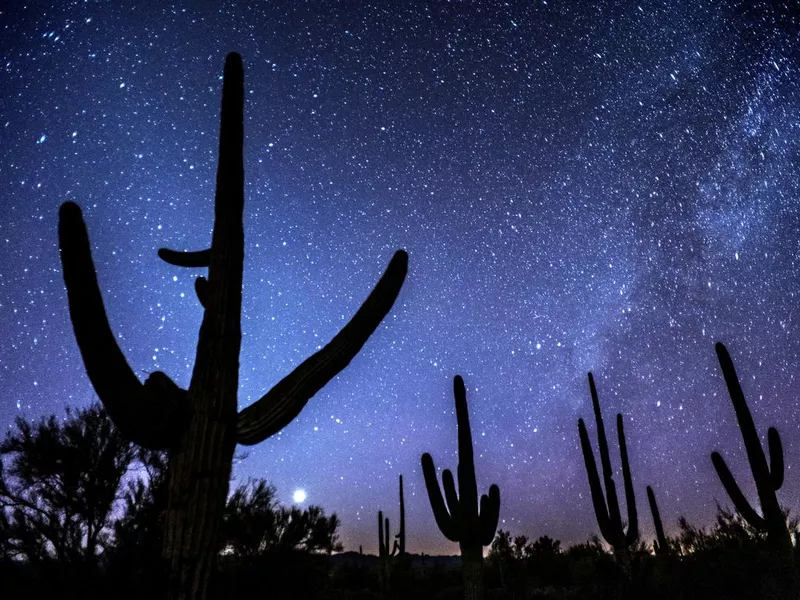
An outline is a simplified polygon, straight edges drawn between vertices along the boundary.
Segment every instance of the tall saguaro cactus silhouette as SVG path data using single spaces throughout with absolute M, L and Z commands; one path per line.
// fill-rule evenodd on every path
M 407 271 L 407 254 L 398 250 L 379 282 L 348 324 L 323 349 L 311 356 L 255 403 L 237 413 L 238 374 L 241 333 L 242 278 L 244 253 L 243 218 L 244 194 L 243 146 L 244 88 L 242 58 L 234 53 L 227 55 L 224 68 L 219 153 L 211 248 L 192 253 L 161 249 L 158 256 L 170 264 L 183 267 L 208 267 L 208 279 L 199 276 L 194 285 L 204 311 L 200 329 L 195 364 L 188 390 L 181 390 L 165 373 L 153 372 L 142 385 L 127 363 L 109 326 L 95 272 L 86 228 L 79 206 L 68 201 L 60 208 L 59 233 L 62 265 L 73 328 L 89 379 L 114 422 L 127 437 L 145 447 L 169 450 L 169 496 L 162 553 L 168 578 L 168 596 L 173 599 L 205 599 L 216 558 L 220 524 L 226 500 L 235 444 L 255 445 L 281 430 L 297 416 L 309 399 L 350 362 L 389 311 L 399 293 Z
M 499 518 L 500 494 L 498 486 L 494 484 L 490 486 L 488 495 L 481 495 L 479 508 L 472 439 L 464 383 L 459 375 L 454 380 L 454 391 L 457 420 L 459 461 L 457 469 L 459 489 L 457 493 L 451 471 L 446 469 L 442 472 L 442 482 L 444 490 L 444 499 L 440 489 L 433 460 L 429 453 L 422 454 L 421 462 L 426 486 L 433 513 L 438 527 L 446 538 L 460 544 L 465 600 L 479 600 L 483 598 L 483 546 L 488 546 L 493 540 Z
M 728 495 L 742 518 L 756 530 L 765 532 L 773 556 L 775 572 L 771 574 L 774 582 L 778 587 L 775 598 L 796 598 L 798 593 L 796 575 L 792 566 L 793 547 L 785 516 L 778 502 L 776 491 L 781 488 L 784 478 L 784 465 L 783 450 L 780 435 L 774 427 L 768 427 L 767 440 L 769 455 L 769 464 L 766 457 L 731 358 L 724 344 L 718 342 L 715 347 L 743 439 L 748 460 L 756 487 L 762 514 L 758 514 L 745 497 L 720 453 L 715 451 L 711 455 L 713 465 Z
M 598 398 L 593 376 L 590 372 L 588 376 L 597 430 L 599 451 L 603 473 L 603 485 L 601 485 L 593 452 L 585 425 L 582 417 L 578 422 L 579 435 L 591 492 L 592 501 L 600 531 L 606 541 L 611 545 L 617 560 L 626 571 L 630 561 L 629 549 L 639 537 L 637 511 L 625 440 L 622 415 L 617 413 L 617 428 L 628 516 L 628 531 L 624 531 L 610 459 L 608 445 Z

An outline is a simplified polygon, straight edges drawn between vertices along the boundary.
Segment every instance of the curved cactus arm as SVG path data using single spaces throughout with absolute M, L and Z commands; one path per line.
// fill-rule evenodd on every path
M 67 202 L 61 205 L 59 216 L 59 239 L 63 274 L 67 292 L 70 316 L 77 341 L 89 379 L 114 423 L 128 439 L 148 449 L 167 449 L 179 439 L 186 410 L 184 393 L 164 373 L 154 373 L 143 386 L 128 364 L 110 328 L 96 276 L 87 231 L 80 208 L 74 203 Z
M 455 522 L 448 511 L 437 480 L 435 468 L 432 457 L 427 453 L 422 455 L 421 462 L 424 478 L 429 499 L 436 523 L 444 536 L 449 540 L 455 542 L 459 542 L 459 532 Z
M 611 528 L 603 490 L 601 486 L 596 463 L 587 432 L 583 419 L 579 419 L 578 424 L 579 434 L 585 465 L 590 487 L 591 496 L 597 520 L 601 533 L 606 540 L 610 539 L 611 535 Z
M 210 248 L 198 251 L 177 251 L 166 248 L 160 248 L 157 255 L 164 261 L 174 266 L 194 268 L 210 266 L 211 252 Z
M 597 392 L 593 376 L 591 371 L 588 376 L 597 431 L 599 453 L 602 467 L 607 509 L 610 527 L 610 531 L 614 533 L 613 538 L 605 538 L 610 544 L 615 545 L 614 539 L 622 535 L 622 523 L 615 483 L 613 479 L 614 473 L 611 466 L 609 449 Z
M 653 518 L 656 535 L 656 540 L 654 543 L 654 548 L 657 554 L 662 555 L 668 554 L 670 550 L 669 544 L 665 536 L 659 510 L 654 493 L 651 487 L 647 485 L 646 489 L 650 507 Z
M 773 489 L 778 490 L 782 486 L 784 479 L 784 467 L 783 450 L 780 436 L 778 432 L 773 426 L 768 429 L 768 445 L 770 460 L 770 477 Z
M 388 516 L 384 520 L 385 535 L 384 533 L 386 555 L 389 557 L 394 556 L 396 548 L 393 548 L 391 552 L 389 551 L 389 547 L 391 543 L 390 528 L 390 522 Z
M 620 451 L 628 517 L 628 530 L 625 538 L 628 546 L 632 545 L 639 539 L 638 520 L 638 516 L 634 488 L 630 469 L 624 430 L 623 418 L 621 414 L 617 414 L 617 428 Z
M 324 348 L 307 359 L 259 400 L 239 413 L 237 424 L 237 443 L 245 445 L 252 445 L 260 442 L 281 430 L 296 417 L 311 397 L 346 366 L 358 352 L 391 308 L 399 293 L 407 272 L 408 256 L 405 251 L 399 250 L 395 254 L 377 285 L 350 321 Z
M 480 500 L 479 539 L 482 546 L 490 546 L 493 540 L 499 520 L 500 498 L 500 491 L 497 485 L 491 484 L 488 495 L 482 495 Z
M 201 276 L 195 279 L 195 289 L 196 295 L 200 303 L 203 308 L 208 308 L 210 290 L 208 280 L 204 277 Z
M 714 467 L 727 493 L 740 515 L 754 528 L 762 531 L 766 529 L 766 523 L 765 519 L 756 513 L 743 494 L 730 471 L 721 455 L 717 452 L 713 452 L 711 456 Z
M 444 495 L 449 513 L 454 523 L 461 523 L 461 507 L 452 472 L 448 469 L 444 469 L 442 473 L 442 487 L 444 491 Z

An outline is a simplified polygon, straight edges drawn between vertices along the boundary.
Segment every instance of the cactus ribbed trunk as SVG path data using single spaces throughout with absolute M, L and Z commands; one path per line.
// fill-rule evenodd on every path
M 243 69 L 241 59 L 235 55 L 226 61 L 223 90 L 214 223 L 210 256 L 207 304 L 199 335 L 195 367 L 188 392 L 190 412 L 188 430 L 170 456 L 169 473 L 169 499 L 166 518 L 163 554 L 169 570 L 169 600 L 204 600 L 219 548 L 218 537 L 227 494 L 236 439 L 238 377 L 241 340 L 241 315 L 244 250 L 243 215 L 244 197 L 243 146 Z
M 483 561 L 482 546 L 478 545 L 470 545 L 466 546 L 462 544 L 461 547 L 463 590 L 465 600 L 483 600 L 484 596 L 483 577 Z
M 190 435 L 183 437 L 181 446 L 170 458 L 169 502 L 166 514 L 163 553 L 168 575 L 168 600 L 204 600 L 212 577 L 219 545 L 218 540 L 228 487 L 235 444 L 231 443 L 230 428 L 201 413 L 193 419 L 189 429 Z

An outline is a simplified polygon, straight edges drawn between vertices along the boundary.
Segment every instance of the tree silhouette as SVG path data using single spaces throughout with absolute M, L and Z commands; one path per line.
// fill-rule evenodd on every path
M 167 500 L 167 455 L 163 452 L 137 448 L 134 454 L 134 462 L 130 471 L 137 471 L 137 476 L 127 480 L 121 495 L 124 509 L 120 518 L 114 522 L 114 542 L 107 552 L 107 567 L 110 578 L 118 584 L 116 594 L 124 592 L 127 597 L 136 598 L 158 595 L 163 585 L 163 565 L 161 559 L 161 548 L 163 541 L 163 530 Z
M 93 568 L 97 566 L 99 555 L 112 544 L 112 513 L 121 481 L 133 457 L 134 447 L 119 434 L 99 404 L 88 408 L 75 411 L 67 409 L 67 418 L 62 422 L 53 415 L 32 425 L 20 417 L 0 446 L 0 454 L 10 462 L 7 472 L 0 467 L 0 504 L 3 514 L 0 530 L 3 536 L 2 545 L 4 555 L 36 565 L 40 565 L 53 559 L 63 566 Z
M 286 553 L 299 552 L 327 554 L 343 550 L 338 540 L 338 529 L 340 522 L 337 515 L 326 516 L 323 509 L 313 505 L 304 510 L 297 507 L 286 508 L 276 502 L 276 490 L 262 478 L 237 487 L 231 495 L 226 506 L 222 530 L 222 548 L 245 560 L 250 560 L 272 553 Z

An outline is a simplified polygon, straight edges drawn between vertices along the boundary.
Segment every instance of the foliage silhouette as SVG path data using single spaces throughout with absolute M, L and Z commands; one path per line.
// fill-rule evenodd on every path
M 217 550 L 235 444 L 256 444 L 281 430 L 297 416 L 309 399 L 350 362 L 389 311 L 399 293 L 407 270 L 407 253 L 398 250 L 378 284 L 348 324 L 324 348 L 306 360 L 254 404 L 237 413 L 238 374 L 241 333 L 242 278 L 244 254 L 243 233 L 244 183 L 243 152 L 244 89 L 242 58 L 234 52 L 225 57 L 214 224 L 210 249 L 185 253 L 161 248 L 158 256 L 170 264 L 183 267 L 208 267 L 208 278 L 198 277 L 195 288 L 203 310 L 194 370 L 188 390 L 181 389 L 164 373 L 154 372 L 141 384 L 118 346 L 108 322 L 91 255 L 89 239 L 80 209 L 72 202 L 63 203 L 59 214 L 59 237 L 63 273 L 73 328 L 89 379 L 115 424 L 127 438 L 146 448 L 169 451 L 168 494 L 162 552 L 168 577 L 168 596 L 172 599 L 205 599 L 217 559 Z
M 239 558 L 249 560 L 272 553 L 285 553 L 300 552 L 329 554 L 343 550 L 338 540 L 339 517 L 334 513 L 329 518 L 321 507 L 313 505 L 304 510 L 297 507 L 285 508 L 277 503 L 275 488 L 261 478 L 235 488 L 227 501 L 222 531 L 222 549 Z
M 118 596 L 129 598 L 160 597 L 164 586 L 161 550 L 167 501 L 167 453 L 137 447 L 134 463 L 140 476 L 127 480 L 123 494 L 124 512 L 114 524 L 114 542 L 108 553 L 107 566 L 109 579 L 116 584 Z
M 81 569 L 97 567 L 99 556 L 111 543 L 111 516 L 120 482 L 133 458 L 134 447 L 117 432 L 99 405 L 75 411 L 67 408 L 67 418 L 61 423 L 54 415 L 32 425 L 21 417 L 16 420 L 15 427 L 0 445 L 0 454 L 11 463 L 7 472 L 0 466 L 0 506 L 3 510 L 4 552 L 9 558 L 20 559 L 35 564 L 54 559 L 64 566 Z

